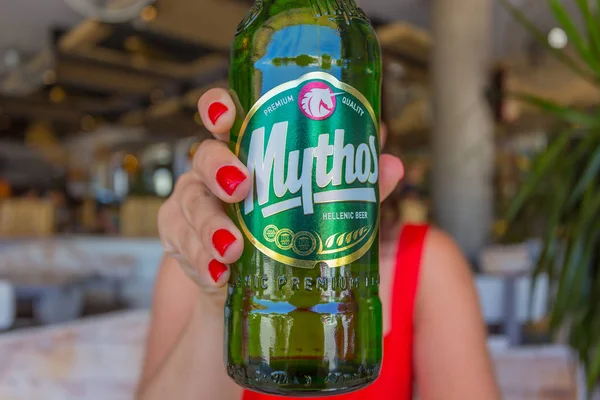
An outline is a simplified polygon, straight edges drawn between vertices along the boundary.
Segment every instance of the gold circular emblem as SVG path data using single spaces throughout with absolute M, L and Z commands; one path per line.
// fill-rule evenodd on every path
M 279 249 L 284 250 L 288 250 L 292 248 L 294 235 L 293 231 L 289 229 L 282 229 L 278 231 L 275 237 L 275 243 Z
M 263 232 L 263 236 L 265 240 L 272 243 L 275 242 L 276 236 L 278 234 L 279 230 L 275 225 L 268 225 L 264 230 Z
M 292 248 L 294 252 L 301 256 L 306 256 L 312 254 L 316 250 L 317 242 L 315 237 L 312 233 L 308 232 L 300 232 L 295 234 L 293 238 Z

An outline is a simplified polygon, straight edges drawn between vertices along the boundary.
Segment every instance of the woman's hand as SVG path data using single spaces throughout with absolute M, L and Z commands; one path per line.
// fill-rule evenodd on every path
M 161 240 L 167 254 L 177 259 L 185 272 L 206 293 L 224 297 L 224 288 L 229 278 L 229 269 L 227 265 L 237 261 L 242 254 L 244 243 L 242 234 L 224 212 L 222 203 L 238 203 L 246 197 L 251 187 L 248 177 L 248 170 L 242 163 L 228 148 L 229 132 L 233 125 L 236 114 L 235 105 L 227 91 L 222 89 L 213 89 L 203 95 L 198 104 L 199 113 L 205 126 L 216 138 L 204 141 L 199 147 L 194 157 L 192 169 L 179 178 L 173 194 L 159 211 L 159 228 Z M 382 200 L 388 197 L 404 174 L 403 165 L 399 159 L 390 155 L 382 155 L 380 159 L 380 190 Z M 385 129 L 382 129 L 382 142 L 386 139 Z

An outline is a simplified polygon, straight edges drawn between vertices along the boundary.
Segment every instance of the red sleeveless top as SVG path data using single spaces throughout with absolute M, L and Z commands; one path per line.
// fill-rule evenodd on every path
M 413 356 L 412 358 L 414 308 L 423 247 L 428 230 L 428 226 L 406 225 L 400 234 L 396 259 L 394 278 L 392 302 L 392 324 L 390 333 L 384 338 L 384 357 L 380 377 L 371 385 L 362 390 L 345 395 L 329 396 L 326 400 L 411 400 L 413 396 Z M 245 391 L 242 400 L 286 400 L 289 398 L 261 394 Z

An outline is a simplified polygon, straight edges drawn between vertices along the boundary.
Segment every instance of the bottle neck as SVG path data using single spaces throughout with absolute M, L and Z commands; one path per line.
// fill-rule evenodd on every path
M 364 12 L 358 7 L 355 0 L 278 0 L 256 0 L 254 4 L 260 4 L 268 6 L 275 3 L 281 3 L 287 1 L 291 3 L 301 4 L 307 7 L 312 7 L 317 16 L 343 16 L 348 18 L 353 17 L 358 17 L 365 18 Z

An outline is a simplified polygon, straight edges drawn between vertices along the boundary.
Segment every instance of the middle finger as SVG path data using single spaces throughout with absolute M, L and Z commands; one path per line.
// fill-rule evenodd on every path
M 250 189 L 249 173 L 246 167 L 229 149 L 225 143 L 214 140 L 205 140 L 199 147 L 194 158 L 192 167 L 195 174 L 197 174 L 211 192 L 223 201 L 229 203 L 236 203 L 242 201 L 247 195 Z

